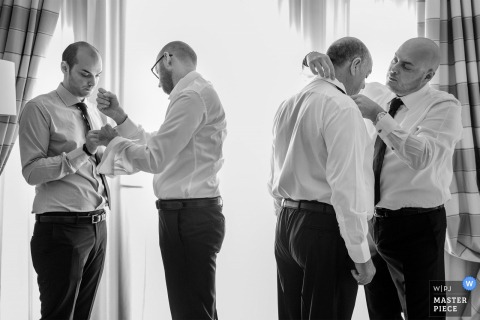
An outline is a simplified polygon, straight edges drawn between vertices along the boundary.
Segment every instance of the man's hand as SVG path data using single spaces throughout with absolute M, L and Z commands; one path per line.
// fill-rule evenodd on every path
M 107 146 L 110 142 L 112 140 L 116 137 L 119 136 L 118 132 L 108 124 L 105 125 L 105 126 L 100 129 L 102 130 L 91 130 L 87 135 L 88 138 L 89 134 L 92 138 L 92 140 L 96 142 L 98 147 L 99 146 Z
M 98 146 L 100 145 L 99 143 L 98 134 L 95 132 L 99 130 L 90 130 L 86 135 L 86 139 L 85 144 L 87 149 L 91 154 L 95 154 L 97 151 Z
M 118 124 L 122 123 L 127 119 L 127 115 L 124 111 L 120 106 L 118 99 L 116 95 L 99 87 L 96 102 L 97 100 L 97 107 L 102 113 L 111 118 Z
M 108 124 L 106 124 L 98 133 L 99 144 L 105 146 L 107 146 L 110 142 L 112 140 L 116 137 L 119 136 L 118 132 Z
M 373 122 L 375 122 L 378 113 L 386 111 L 382 108 L 376 103 L 370 99 L 363 95 L 359 94 L 356 95 L 352 95 L 351 97 L 357 105 L 362 114 L 363 118 L 369 119 Z
M 376 270 L 371 258 L 365 263 L 355 263 L 356 270 L 351 270 L 353 276 L 359 285 L 365 285 L 371 282 L 375 274 Z
M 335 72 L 334 67 L 328 55 L 313 51 L 307 55 L 307 63 L 313 74 L 317 75 L 318 74 L 325 78 L 331 78 L 333 81 L 335 78 Z

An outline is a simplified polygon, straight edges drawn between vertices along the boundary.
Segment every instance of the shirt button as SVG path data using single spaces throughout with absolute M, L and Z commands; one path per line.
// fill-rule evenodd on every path
M 378 133 L 381 133 L 382 131 L 382 129 L 378 130 Z
M 395 150 L 393 147 L 390 149 Z

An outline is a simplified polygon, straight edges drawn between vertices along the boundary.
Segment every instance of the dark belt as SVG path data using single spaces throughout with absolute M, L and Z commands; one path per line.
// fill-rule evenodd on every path
M 204 198 L 182 199 L 156 200 L 156 208 L 160 210 L 179 210 L 185 208 L 196 208 L 207 207 L 217 205 L 223 205 L 222 197 L 216 197 L 214 198 Z
M 299 209 L 303 209 L 316 212 L 319 212 L 331 214 L 336 214 L 332 205 L 320 202 L 314 201 L 307 201 L 303 200 L 297 201 L 289 199 L 283 199 L 282 203 L 282 207 L 292 208 Z
M 386 218 L 397 217 L 415 215 L 428 213 L 439 210 L 444 208 L 444 204 L 439 206 L 430 208 L 423 208 L 407 207 L 396 210 L 391 210 L 383 208 L 375 208 L 375 216 L 378 217 Z
M 40 214 L 36 214 L 36 221 L 43 223 L 56 223 L 79 224 L 96 224 L 105 220 L 106 220 L 106 214 L 104 209 L 88 212 L 47 212 Z

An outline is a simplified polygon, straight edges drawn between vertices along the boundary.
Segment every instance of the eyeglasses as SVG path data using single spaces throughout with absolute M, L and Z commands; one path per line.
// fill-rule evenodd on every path
M 159 62 L 166 56 L 166 54 L 168 54 L 168 56 L 172 57 L 173 55 L 173 54 L 164 53 L 156 62 L 152 68 L 151 67 L 151 72 L 158 78 L 156 79 L 160 79 L 160 77 L 158 73 L 157 72 L 156 67 Z

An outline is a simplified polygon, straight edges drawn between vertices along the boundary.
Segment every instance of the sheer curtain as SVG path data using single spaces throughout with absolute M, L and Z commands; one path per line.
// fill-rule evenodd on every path
M 312 50 L 325 52 L 329 44 L 336 39 L 349 34 L 350 0 L 305 0 L 301 1 L 291 0 L 278 0 L 278 3 L 280 12 L 287 16 L 290 26 L 297 32 L 302 35 L 304 46 L 307 52 Z
M 120 99 L 123 99 L 124 64 L 125 0 L 91 0 L 83 1 L 63 0 L 61 26 L 63 30 L 71 30 L 75 41 L 86 41 L 94 45 L 102 54 L 103 70 L 98 87 L 103 87 L 117 93 Z M 92 320 L 117 319 L 129 319 L 130 309 L 130 285 L 129 274 L 130 264 L 128 248 L 128 234 L 126 230 L 126 220 L 125 213 L 120 204 L 120 182 L 119 178 L 109 180 L 112 196 L 111 212 L 107 221 L 108 225 L 108 235 L 107 258 L 104 272 L 95 303 L 92 315 Z M 95 102 L 96 91 L 90 97 L 91 102 Z

